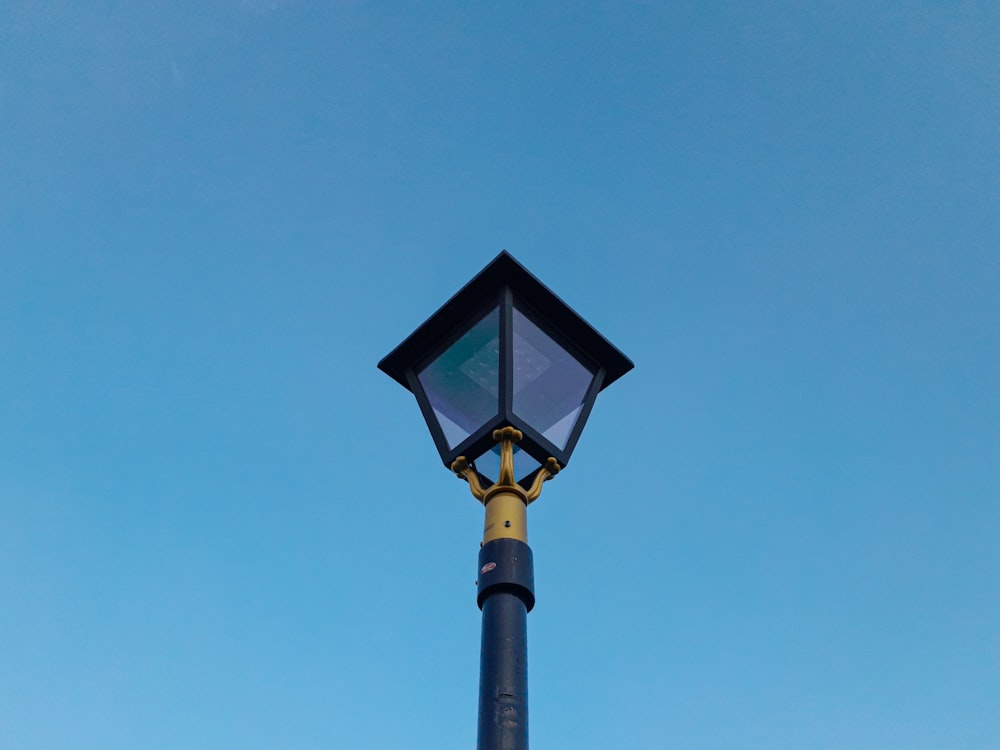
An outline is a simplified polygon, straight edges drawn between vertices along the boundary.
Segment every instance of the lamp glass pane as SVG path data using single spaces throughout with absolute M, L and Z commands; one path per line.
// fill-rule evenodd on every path
M 515 306 L 513 310 L 513 412 L 560 449 L 564 448 L 581 412 L 586 394 L 594 377 L 593 372 L 523 314 Z
M 499 476 L 501 447 L 498 443 L 488 451 L 475 459 L 475 466 L 477 471 L 482 474 L 491 482 L 495 482 Z M 515 481 L 520 481 L 539 468 L 541 464 L 525 451 L 514 445 L 514 465 Z
M 494 308 L 445 351 L 419 372 L 417 376 L 433 410 L 450 448 L 454 448 L 498 413 L 500 348 L 499 341 L 499 308 Z

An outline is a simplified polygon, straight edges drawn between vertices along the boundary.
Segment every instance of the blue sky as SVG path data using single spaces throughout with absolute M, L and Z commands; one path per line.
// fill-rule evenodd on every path
M 482 509 L 440 463 L 412 397 L 374 365 L 504 247 L 634 359 L 637 368 L 602 394 L 568 469 L 549 484 L 529 515 L 539 600 L 529 619 L 531 736 L 535 748 L 994 750 L 1000 745 L 1000 9 L 992 2 L 692 3 L 38 2 L 6 0 L 0 17 L 0 747 L 19 749 L 469 748 L 475 735 L 479 624 L 473 589 Z

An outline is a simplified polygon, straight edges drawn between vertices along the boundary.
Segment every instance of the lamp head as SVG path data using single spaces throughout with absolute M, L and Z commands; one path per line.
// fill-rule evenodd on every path
M 445 466 L 450 466 L 457 457 L 464 455 L 487 484 L 496 481 L 500 468 L 500 448 L 493 436 L 494 431 L 509 426 L 523 433 L 514 453 L 515 480 L 526 487 L 550 457 L 566 466 L 599 392 L 634 367 L 632 362 L 504 250 L 402 343 L 380 361 L 378 367 L 414 394 Z

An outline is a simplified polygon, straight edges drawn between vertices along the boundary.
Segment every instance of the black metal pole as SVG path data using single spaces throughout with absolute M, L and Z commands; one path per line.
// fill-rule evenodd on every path
M 477 602 L 482 611 L 482 632 L 478 735 L 477 750 L 528 750 L 527 660 L 527 614 L 534 606 L 532 551 L 526 543 L 512 538 L 500 538 L 485 543 L 480 550 Z

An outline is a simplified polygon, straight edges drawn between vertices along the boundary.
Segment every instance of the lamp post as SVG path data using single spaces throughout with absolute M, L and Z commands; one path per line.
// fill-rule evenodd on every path
M 631 361 L 522 266 L 505 250 L 379 363 L 378 367 L 414 394 L 445 466 L 467 481 L 472 493 L 485 507 L 484 531 L 478 561 L 477 604 L 483 612 L 478 733 L 478 750 L 526 750 L 528 746 L 526 617 L 535 604 L 532 553 L 527 543 L 527 506 L 539 496 L 543 483 L 566 466 L 599 392 L 634 367 Z

